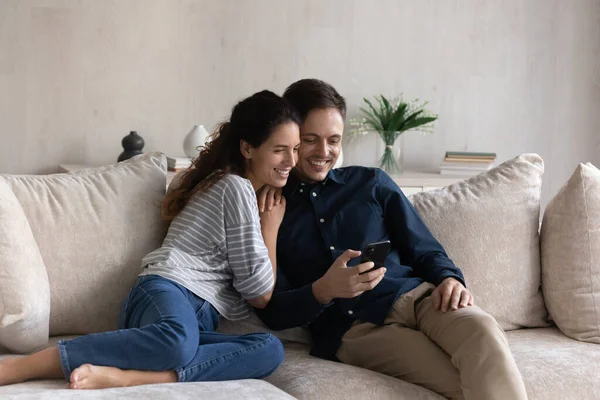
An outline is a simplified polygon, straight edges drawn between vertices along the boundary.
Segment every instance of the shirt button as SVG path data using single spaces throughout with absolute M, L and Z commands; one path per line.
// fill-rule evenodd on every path
M 319 220 L 321 223 L 324 223 L 325 220 L 322 218 Z
M 348 315 L 353 315 L 353 311 L 351 310 L 349 310 L 348 313 Z
M 329 249 L 331 250 L 335 250 L 335 247 L 334 246 L 330 246 Z
M 312 192 L 312 196 L 315 197 L 317 196 L 316 192 Z
M 302 193 L 303 191 L 303 189 L 299 189 L 299 192 Z

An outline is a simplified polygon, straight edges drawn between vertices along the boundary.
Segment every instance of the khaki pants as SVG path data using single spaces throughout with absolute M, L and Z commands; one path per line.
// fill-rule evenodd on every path
M 430 294 L 436 287 L 429 283 L 425 283 L 400 297 L 390 311 L 383 325 L 379 326 L 368 322 L 357 321 L 343 337 L 337 356 L 341 362 L 380 372 L 422 386 L 451 399 L 486 400 L 491 399 L 512 400 L 527 399 L 524 383 L 508 346 L 504 332 L 495 319 L 477 307 L 473 306 L 443 313 L 434 309 Z

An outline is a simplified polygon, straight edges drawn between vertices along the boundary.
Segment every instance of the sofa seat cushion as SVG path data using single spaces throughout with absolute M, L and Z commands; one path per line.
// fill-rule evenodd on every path
M 600 345 L 576 341 L 564 335 L 556 328 L 541 328 L 537 329 L 525 329 L 507 332 L 509 344 L 525 383 L 530 400 L 593 400 L 600 399 Z
M 112 399 L 193 400 L 245 400 L 249 399 L 266 400 L 279 400 L 294 399 L 290 395 L 263 380 L 243 380 L 220 382 L 204 382 L 182 383 L 148 385 L 125 388 L 117 388 L 98 390 L 71 390 L 65 388 L 65 382 L 61 380 L 48 380 L 44 381 L 30 382 L 0 387 L 0 397 L 4 400 L 55 400 L 66 399 L 89 400 Z
M 600 345 L 580 342 L 569 338 L 554 327 L 551 328 L 523 329 L 506 332 L 509 344 L 525 383 L 529 400 L 600 400 Z M 300 399 L 338 399 L 343 400 L 368 398 L 387 399 L 444 399 L 439 395 L 421 387 L 377 373 L 356 367 L 319 359 L 308 355 L 309 348 L 304 345 L 289 343 L 285 345 L 286 357 L 282 366 L 270 377 L 265 379 L 290 394 Z
M 120 388 L 88 391 L 84 390 L 76 391 L 65 388 L 66 380 L 55 380 L 33 381 L 19 384 L 0 387 L 0 399 L 20 399 L 43 400 L 66 399 L 155 399 L 174 400 L 181 399 L 200 400 L 204 399 L 229 400 L 262 399 L 267 400 L 284 399 L 294 399 L 273 385 L 261 380 L 243 380 L 223 382 L 202 382 L 150 385 L 127 388 Z M 69 340 L 78 336 L 55 336 L 48 339 L 47 347 L 55 346 L 59 340 Z M 5 354 L 0 356 L 0 360 L 10 357 L 15 357 L 15 355 Z
M 135 157 L 129 160 L 113 165 L 79 171 L 73 174 L 61 174 L 26 176 L 3 175 L 4 180 L 8 183 L 24 211 L 45 264 L 50 288 L 50 335 L 91 333 L 116 329 L 121 305 L 141 270 L 141 261 L 144 256 L 161 245 L 166 231 L 161 217 L 160 203 L 164 196 L 166 184 L 166 158 L 160 152 Z
M 169 400 L 173 399 L 192 400 L 244 400 L 248 399 L 269 400 L 285 400 L 294 398 L 266 381 L 252 379 L 221 382 L 200 382 L 148 385 L 128 388 L 119 388 L 100 390 L 85 390 L 73 391 L 65 388 L 66 380 L 54 380 L 33 381 L 9 386 L 0 386 L 0 399 L 38 400 L 71 399 L 111 399 L 160 399 Z M 45 347 L 55 346 L 59 340 L 69 340 L 77 337 L 78 335 L 50 337 Z M 18 355 L 0 353 L 0 362 L 4 359 L 11 357 L 22 357 Z
M 544 167 L 542 159 L 537 154 L 525 154 L 506 162 L 495 168 L 477 176 L 442 189 L 415 194 L 409 198 L 435 237 L 439 240 L 455 263 L 464 273 L 467 286 L 474 295 L 476 304 L 494 317 L 505 331 L 525 327 L 548 327 L 547 314 L 540 288 L 541 274 L 538 230 L 539 226 L 541 184 Z
M 285 361 L 273 375 L 266 378 L 267 381 L 295 397 L 299 399 L 313 399 L 344 400 L 356 399 L 443 400 L 442 396 L 416 385 L 372 371 L 340 363 L 319 359 L 308 354 L 309 346 L 288 342 L 285 346 Z
M 133 388 L 96 391 L 65 391 L 65 382 L 61 380 L 38 381 L 0 387 L 0 398 L 5 399 L 15 398 L 36 400 L 70 398 L 97 399 L 130 398 L 175 399 L 243 399 L 247 398 L 266 399 L 335 399 L 346 400 L 370 398 L 381 399 L 430 399 L 443 400 L 441 396 L 428 390 L 401 380 L 356 367 L 324 360 L 310 356 L 308 346 L 296 343 L 286 343 L 285 348 L 285 362 L 272 376 L 265 379 L 270 385 L 262 381 L 254 380 L 213 383 L 195 383 L 156 385 Z M 600 398 L 600 345 L 581 342 L 569 338 L 554 328 L 523 329 L 506 332 L 510 347 L 524 380 L 530 400 L 595 400 Z M 52 337 L 48 345 L 55 345 L 58 339 L 70 339 L 66 337 Z M 0 355 L 0 360 L 15 355 Z

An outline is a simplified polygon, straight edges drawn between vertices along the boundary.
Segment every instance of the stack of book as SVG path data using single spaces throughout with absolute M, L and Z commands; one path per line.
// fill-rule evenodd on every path
M 446 152 L 444 160 L 440 166 L 440 173 L 443 175 L 476 175 L 492 168 L 496 160 L 496 153 L 466 152 Z
M 191 164 L 192 160 L 191 158 L 183 157 L 167 157 L 167 166 L 169 171 L 174 171 L 178 172 L 187 169 Z

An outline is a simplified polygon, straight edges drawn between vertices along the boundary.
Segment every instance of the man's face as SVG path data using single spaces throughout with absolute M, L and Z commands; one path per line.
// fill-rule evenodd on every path
M 300 139 L 301 141 L 298 154 L 298 162 L 294 171 L 301 179 L 314 182 L 319 181 L 323 181 L 336 162 L 341 151 L 342 138 L 344 127 L 344 121 L 339 111 L 335 108 L 327 108 L 323 109 L 315 109 L 310 111 L 300 128 Z

